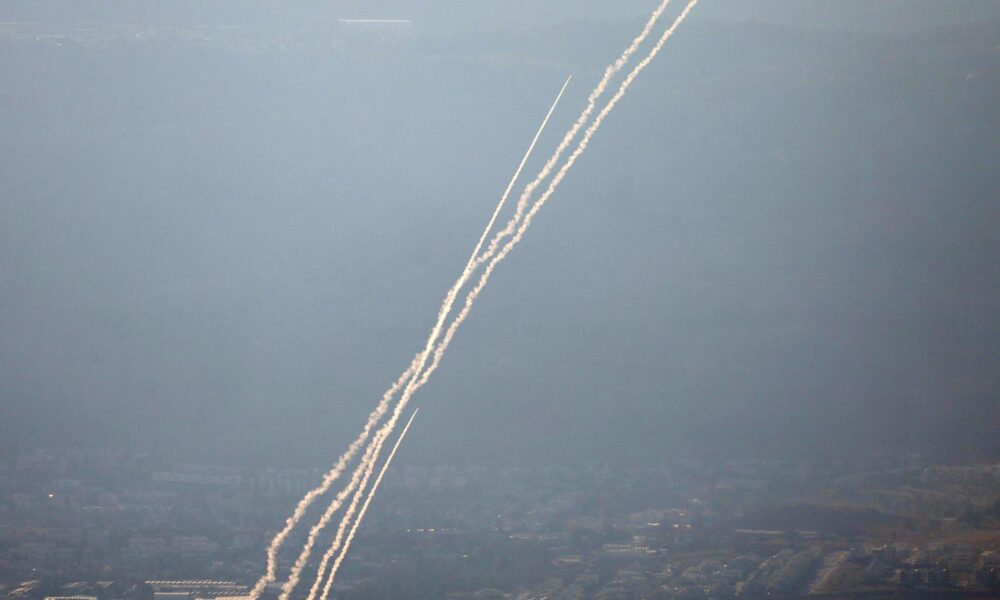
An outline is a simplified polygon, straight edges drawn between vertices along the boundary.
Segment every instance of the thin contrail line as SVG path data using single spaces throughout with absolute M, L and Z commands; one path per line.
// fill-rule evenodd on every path
M 335 577 L 349 549 L 357 530 L 364 518 L 368 508 L 403 439 L 406 435 L 420 407 L 414 410 L 401 432 L 381 469 L 360 511 L 344 543 L 341 551 L 334 562 L 323 589 L 321 600 L 327 600 L 330 591 Z M 330 547 L 330 553 L 336 552 L 337 541 Z M 323 567 L 320 567 L 317 579 L 317 584 L 323 572 Z M 372 462 L 369 468 L 373 468 L 376 463 Z M 315 596 L 311 594 L 308 600 L 312 600 Z
M 487 283 L 496 265 L 503 260 L 522 238 L 533 218 L 558 186 L 577 159 L 586 149 L 591 138 L 637 76 L 652 61 L 679 26 L 687 17 L 699 0 L 691 0 L 649 53 L 629 74 L 619 87 L 616 93 L 608 102 L 588 128 L 574 151 L 557 173 L 542 196 L 534 203 L 522 222 L 516 233 L 491 260 L 482 274 L 475 288 L 467 294 L 464 307 L 451 323 L 442 342 L 436 347 L 432 363 L 420 375 L 418 380 L 415 376 L 407 386 L 395 408 L 392 415 L 379 431 L 378 436 L 385 432 L 391 432 L 414 391 L 423 385 L 438 366 L 445 351 L 458 328 L 467 317 L 475 300 Z M 332 577 L 327 583 L 332 586 Z M 377 450 L 373 459 L 377 461 Z
M 571 76 L 566 80 L 549 109 L 498 204 L 490 220 L 459 278 L 446 295 L 439 312 L 438 318 L 428 338 L 424 350 L 415 356 L 410 366 L 383 395 L 382 399 L 374 411 L 370 414 L 361 434 L 340 457 L 336 465 L 325 477 L 321 485 L 308 492 L 299 503 L 283 529 L 272 540 L 267 551 L 267 569 L 265 575 L 260 578 L 250 593 L 250 600 L 258 600 L 267 585 L 276 580 L 277 553 L 293 528 L 301 521 L 310 505 L 320 496 L 326 493 L 367 439 L 372 429 L 386 413 L 393 397 L 405 383 L 412 383 L 424 365 L 460 290 L 472 275 L 473 264 L 484 240 L 493 226 L 497 215 L 508 197 L 512 188 L 569 84 Z M 293 568 L 289 581 L 297 580 L 315 542 L 315 535 L 311 534 Z M 363 460 L 351 477 L 355 484 L 363 466 Z M 282 597 L 288 597 L 283 587 Z M 322 526 L 328 525 L 328 516 Z M 322 527 L 313 530 L 319 533 Z

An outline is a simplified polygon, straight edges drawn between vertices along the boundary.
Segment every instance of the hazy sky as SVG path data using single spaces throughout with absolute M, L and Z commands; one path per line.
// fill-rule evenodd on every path
M 292 4 L 258 0 L 180 0 L 169 3 L 146 1 L 6 0 L 3 7 L 5 18 L 76 23 L 102 21 L 109 22 L 243 23 L 254 22 L 274 26 L 309 23 L 328 18 L 409 18 L 427 30 L 496 29 L 529 29 L 579 21 L 626 21 L 646 18 L 656 3 L 645 0 L 548 0 L 541 2 L 534 0 L 437 0 L 429 2 L 414 2 L 407 0 L 304 0 Z M 698 7 L 700 20 L 772 23 L 807 29 L 882 32 L 912 32 L 965 23 L 996 20 L 1000 11 L 996 0 L 716 0 Z
M 576 77 L 533 163 L 535 171 L 579 110 L 602 70 L 634 36 L 651 2 L 488 2 L 192 3 L 5 2 L 0 19 L 34 24 L 0 26 L 0 429 L 6 446 L 78 443 L 148 449 L 189 459 L 324 465 L 348 442 L 380 395 L 422 344 L 445 289 L 457 275 L 536 125 L 567 73 Z M 998 452 L 993 435 L 1000 424 L 1000 254 L 999 163 L 1000 3 L 985 1 L 704 1 L 652 67 L 645 72 L 485 293 L 435 378 L 420 394 L 421 418 L 408 438 L 410 459 L 435 462 L 616 460 L 649 461 L 675 454 L 851 454 L 878 449 Z M 412 17 L 415 26 L 400 33 L 339 29 L 337 17 Z M 156 35 L 121 34 L 127 23 L 147 24 Z M 194 26 L 240 25 L 199 37 Z

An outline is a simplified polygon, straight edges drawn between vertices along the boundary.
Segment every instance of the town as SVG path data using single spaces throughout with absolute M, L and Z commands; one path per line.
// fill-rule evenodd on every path
M 469 599 L 817 597 L 996 597 L 1000 590 L 1000 464 L 930 465 L 915 456 L 877 456 L 857 462 L 765 460 L 670 460 L 658 465 L 619 467 L 608 465 L 518 467 L 427 465 L 395 465 L 335 588 L 339 598 L 367 599 L 404 597 Z M 62 451 L 33 448 L 0 465 L 0 596 L 6 600 L 39 600 L 68 597 L 107 600 L 178 600 L 244 596 L 263 568 L 264 548 L 299 496 L 323 476 L 319 469 L 242 468 L 184 464 L 159 464 L 150 456 L 104 451 Z

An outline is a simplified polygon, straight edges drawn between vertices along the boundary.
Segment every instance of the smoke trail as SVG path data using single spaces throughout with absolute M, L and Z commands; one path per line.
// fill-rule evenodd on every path
M 419 379 L 415 375 L 405 389 L 390 418 L 379 431 L 378 435 L 392 430 L 413 393 L 426 382 L 439 365 L 444 353 L 458 328 L 467 317 L 475 300 L 487 283 L 496 265 L 503 260 L 522 238 L 535 216 L 561 182 L 580 155 L 586 150 L 590 140 L 639 74 L 649 65 L 676 30 L 684 21 L 699 0 L 690 0 L 671 26 L 664 33 L 653 48 L 641 62 L 636 65 L 619 87 L 616 93 L 605 106 L 589 127 L 573 152 L 557 173 L 542 196 L 534 203 L 518 228 L 516 233 L 490 261 L 476 286 L 467 296 L 463 308 L 453 321 L 446 332 L 445 336 L 435 350 L 431 365 L 419 375 Z M 334 574 L 338 563 L 336 563 L 325 586 L 332 586 Z M 344 552 L 337 559 L 342 560 Z M 373 460 L 377 460 L 377 451 Z M 356 521 L 354 529 L 359 525 Z
M 484 239 L 492 228 L 496 218 L 534 148 L 537 141 L 552 115 L 572 77 L 566 79 L 533 139 L 498 204 L 493 214 L 460 276 L 448 291 L 439 310 L 436 322 L 429 335 L 424 349 L 418 357 L 417 366 L 407 384 L 407 391 L 416 380 L 441 332 L 443 326 L 459 292 L 472 275 L 477 265 L 476 259 Z
M 288 579 L 283 585 L 278 600 L 288 600 L 291 593 L 300 581 L 301 574 L 305 567 L 312 549 L 320 533 L 329 523 L 336 512 L 342 505 L 347 496 L 357 489 L 356 497 L 352 502 L 352 507 L 358 502 L 357 498 L 364 494 L 364 489 L 367 484 L 368 474 L 362 479 L 359 474 L 365 464 L 370 461 L 373 455 L 381 446 L 381 441 L 376 445 L 376 440 L 385 439 L 379 431 L 365 450 L 359 466 L 352 475 L 351 479 L 345 488 L 340 490 L 328 506 L 321 518 L 310 530 L 306 541 L 290 572 Z
M 277 571 L 277 554 L 282 545 L 296 525 L 300 522 L 313 502 L 328 491 L 334 482 L 342 473 L 350 461 L 367 440 L 372 429 L 387 411 L 393 397 L 411 375 L 416 372 L 418 355 L 414 359 L 410 366 L 383 395 L 381 400 L 369 417 L 361 433 L 338 459 L 337 463 L 324 477 L 320 485 L 306 493 L 297 505 L 292 514 L 286 521 L 285 527 L 272 539 L 267 550 L 267 565 L 265 574 L 259 579 L 249 593 L 250 600 L 258 600 L 268 584 L 276 581 Z
M 431 364 L 420 376 L 416 388 L 422 387 L 439 365 L 441 359 L 459 326 L 467 317 L 475 300 L 488 281 L 497 264 L 503 260 L 521 239 L 535 216 L 564 178 L 575 162 L 588 146 L 591 139 L 605 119 L 639 74 L 655 57 L 698 2 L 700 0 L 690 0 L 671 26 L 664 33 L 653 48 L 641 62 L 637 64 L 622 83 L 619 88 L 585 132 L 583 137 L 574 151 L 559 170 L 544 193 L 534 204 L 523 220 L 516 233 L 505 245 L 501 251 L 492 258 L 482 274 L 478 283 L 467 296 L 463 308 L 451 323 L 443 339 L 437 347 Z M 400 403 L 406 400 L 411 388 L 408 384 Z M 392 422 L 391 418 L 384 426 L 385 428 Z
M 267 567 L 265 575 L 260 578 L 249 594 L 251 600 L 258 600 L 267 585 L 277 579 L 277 553 L 292 530 L 301 520 L 315 499 L 326 493 L 367 439 L 375 425 L 386 413 L 393 397 L 408 380 L 412 382 L 423 367 L 460 290 L 472 275 L 475 259 L 486 237 L 493 226 L 515 183 L 571 80 L 571 75 L 566 80 L 549 109 L 499 202 L 487 226 L 484 230 L 460 277 L 448 292 L 440 308 L 437 321 L 429 336 L 424 350 L 416 355 L 410 366 L 383 395 L 382 399 L 374 411 L 370 414 L 361 434 L 340 457 L 334 467 L 327 474 L 321 484 L 306 494 L 298 504 L 292 516 L 287 519 L 285 527 L 272 539 L 267 552 Z M 315 542 L 315 536 L 322 530 L 314 527 L 304 549 L 293 567 L 296 577 L 301 571 Z M 352 481 L 359 475 L 365 461 L 355 471 Z M 330 521 L 324 513 L 323 527 Z M 342 503 L 332 510 L 327 512 L 332 514 Z
M 554 152 L 534 179 L 524 189 L 516 205 L 515 212 L 504 228 L 493 237 L 486 252 L 476 259 L 476 268 L 494 255 L 502 240 L 513 233 L 524 212 L 533 193 L 550 174 L 566 149 L 570 146 L 579 131 L 586 123 L 595 109 L 597 100 L 606 90 L 613 76 L 620 71 L 648 36 L 671 0 L 662 0 L 660 4 L 652 13 L 640 33 L 617 59 L 605 69 L 603 76 L 588 97 L 586 106 L 577 119 L 566 133 Z
M 534 137 L 496 207 L 488 223 L 474 249 L 466 266 L 467 271 L 472 269 L 476 258 L 486 238 L 491 230 L 513 187 L 520 175 L 549 119 L 554 111 L 573 76 L 568 76 L 541 125 L 536 132 Z M 458 289 L 463 286 L 455 284 Z M 463 285 L 467 278 L 461 281 Z
M 564 83 L 534 137 L 498 204 L 480 239 L 461 274 L 446 294 L 438 313 L 437 319 L 427 339 L 424 350 L 419 354 L 415 362 L 416 366 L 404 390 L 403 396 L 407 401 L 412 393 L 411 389 L 413 385 L 424 366 L 432 348 L 440 335 L 443 326 L 459 292 L 472 275 L 478 266 L 477 255 L 485 238 L 492 228 L 496 218 L 507 199 L 512 188 L 534 148 L 537 141 L 552 115 L 572 77 L 568 76 Z M 398 413 L 403 409 L 399 406 L 393 416 L 393 425 L 398 419 Z
M 471 260 L 473 264 L 465 269 L 462 276 L 447 296 L 440 312 L 438 321 L 423 352 L 414 361 L 410 368 L 387 393 L 384 399 L 391 399 L 408 375 L 412 374 L 393 415 L 380 431 L 390 432 L 398 419 L 399 412 L 403 409 L 414 391 L 425 383 L 437 367 L 444 352 L 458 326 L 467 316 L 473 302 L 488 280 L 496 264 L 505 258 L 509 252 L 520 240 L 534 216 L 561 181 L 574 162 L 586 148 L 591 137 L 634 79 L 651 61 L 698 1 L 692 0 L 685 8 L 670 29 L 663 35 L 655 48 L 630 74 L 617 93 L 586 132 L 584 138 L 540 199 L 535 203 L 518 230 L 516 235 L 504 247 L 499 255 L 494 256 L 475 289 L 468 295 L 465 306 L 450 327 L 445 338 L 435 351 L 432 363 L 421 375 L 429 351 L 440 332 L 440 326 L 450 310 L 458 290 L 471 275 L 474 267 L 488 259 L 495 251 L 503 237 L 512 233 L 518 220 L 523 213 L 531 194 L 550 173 L 555 164 L 593 111 L 596 100 L 605 90 L 611 78 L 627 61 L 646 37 L 669 2 L 664 0 L 655 11 L 640 34 L 618 60 L 606 69 L 604 77 L 588 98 L 588 105 L 577 121 L 563 139 L 552 158 L 548 161 L 534 181 L 529 184 L 519 200 L 515 216 L 508 223 L 506 227 L 492 239 L 488 251 L 482 256 Z M 350 456 L 354 455 L 378 418 L 369 421 L 362 435 L 349 448 Z M 299 519 L 313 499 L 324 492 L 319 492 L 311 497 L 304 498 L 305 507 L 300 511 L 296 509 L 297 520 L 289 519 L 288 532 Z M 270 548 L 269 549 L 268 577 L 274 580 Z M 287 536 L 287 532 L 283 530 L 284 535 L 280 540 L 276 537 L 271 546 L 276 549 Z M 260 596 L 257 587 L 263 588 L 259 581 L 251 595 L 252 600 Z M 491 227 L 494 222 L 497 210 L 490 222 Z M 379 412 L 379 417 L 385 413 L 384 409 Z M 481 247 L 482 237 L 476 249 Z M 342 467 L 335 474 L 339 476 Z
M 349 549 L 358 528 L 364 518 L 368 508 L 378 489 L 382 480 L 390 465 L 403 439 L 406 435 L 420 407 L 413 412 L 401 432 L 380 471 L 343 545 L 342 550 L 333 564 L 322 593 L 321 600 L 327 600 L 330 591 L 336 574 Z M 317 578 L 308 600 L 315 600 L 315 591 L 323 574 L 327 560 L 337 549 L 340 541 L 338 537 L 333 543 L 318 570 Z M 370 467 L 375 467 L 373 462 Z
M 532 193 L 549 174 L 563 153 L 589 118 L 595 107 L 596 101 L 606 89 L 612 77 L 620 70 L 648 36 L 655 24 L 671 0 L 662 0 L 661 4 L 655 9 L 640 33 L 616 61 L 606 68 L 601 80 L 588 97 L 588 104 L 534 180 L 528 184 L 520 197 L 515 209 L 515 215 L 509 220 L 504 229 L 497 233 L 491 241 L 487 251 L 481 256 L 477 256 L 498 215 L 511 191 L 540 135 L 572 76 L 567 79 L 552 106 L 510 182 L 477 244 L 462 274 L 449 291 L 443 304 L 435 330 L 439 335 L 441 325 L 448 314 L 458 293 L 477 268 L 494 254 L 501 240 L 512 233 L 523 212 Z
M 619 88 L 585 132 L 577 147 L 553 178 L 543 195 L 538 198 L 524 218 L 515 235 L 508 241 L 500 252 L 493 257 L 481 275 L 478 283 L 468 294 L 463 308 L 455 317 L 441 342 L 436 349 L 431 365 L 422 373 L 418 387 L 424 384 L 439 364 L 457 329 L 468 315 L 474 302 L 487 283 L 496 265 L 503 260 L 520 240 L 531 224 L 534 217 L 558 186 L 572 166 L 589 145 L 590 140 L 636 78 L 653 60 L 676 30 L 684 21 L 700 0 L 690 0 L 671 26 L 667 29 L 644 59 L 637 64 L 621 84 Z
M 352 476 L 350 488 L 353 489 L 358 481 L 361 482 L 339 523 L 335 536 L 330 548 L 323 556 L 318 567 L 316 577 L 310 589 L 309 600 L 313 600 L 317 591 L 328 563 L 333 554 L 340 545 L 348 526 L 351 522 L 358 505 L 365 494 L 367 483 L 377 463 L 377 456 L 390 432 L 383 427 L 375 434 L 370 443 L 363 459 L 357 466 Z M 298 574 L 296 574 L 296 580 L 288 588 L 289 592 L 298 582 Z M 341 493 L 350 493 L 346 489 Z
M 475 288 L 467 295 L 464 307 L 454 319 L 441 343 L 437 348 L 432 363 L 422 374 L 420 384 L 424 384 L 439 363 L 440 359 L 461 323 L 468 315 L 475 300 L 488 281 L 496 265 L 503 260 L 521 239 L 535 216 L 558 186 L 578 158 L 587 148 L 592 137 L 638 75 L 649 65 L 676 30 L 683 22 L 699 0 L 690 0 L 671 26 L 664 33 L 650 52 L 629 74 L 616 92 L 585 132 L 577 147 L 553 178 L 546 190 L 525 216 L 515 235 L 508 241 L 500 252 L 494 256 L 483 272 Z
M 373 468 L 364 468 L 364 474 L 360 481 L 356 491 L 338 529 L 337 538 L 334 543 L 338 543 L 343 534 L 345 527 L 344 521 L 350 520 L 360 500 L 363 496 L 373 470 L 374 462 L 363 463 L 359 466 L 371 464 Z M 283 587 L 279 599 L 287 600 L 291 592 L 297 584 L 301 571 L 301 567 L 294 575 L 294 582 L 292 575 Z M 366 458 L 374 452 L 379 452 L 385 439 L 381 430 L 372 438 Z M 345 495 L 349 492 L 345 489 L 341 492 Z M 308 556 L 304 548 L 302 554 Z M 326 566 L 321 564 L 321 569 Z M 317 587 L 314 582 L 313 588 Z

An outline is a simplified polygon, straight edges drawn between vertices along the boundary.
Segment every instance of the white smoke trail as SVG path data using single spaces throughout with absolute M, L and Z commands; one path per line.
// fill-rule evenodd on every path
M 338 459 L 337 463 L 324 477 L 320 485 L 306 493 L 299 502 L 283 528 L 271 541 L 267 550 L 267 565 L 265 574 L 259 579 L 249 593 L 250 600 L 258 600 L 268 584 L 276 581 L 277 571 L 277 555 L 282 545 L 296 525 L 301 521 L 308 509 L 315 500 L 327 492 L 357 452 L 365 443 L 371 431 L 387 410 L 393 397 L 411 375 L 416 372 L 418 355 L 414 359 L 410 366 L 384 394 L 376 408 L 370 415 L 361 433 Z
M 367 482 L 374 470 L 377 460 L 371 459 L 380 451 L 389 432 L 381 428 L 372 439 L 362 461 L 357 467 L 352 477 L 352 482 L 359 479 L 362 483 L 357 489 L 348 507 L 339 522 L 337 530 L 330 547 L 322 558 L 318 567 L 316 576 L 310 589 L 308 600 L 313 600 L 318 590 L 327 566 L 332 556 L 340 546 L 348 526 L 351 522 L 367 486 Z
M 457 329 L 467 317 L 475 300 L 487 283 L 496 265 L 504 259 L 522 238 L 535 216 L 564 178 L 566 174 L 587 147 L 590 140 L 635 79 L 651 62 L 698 2 L 700 0 L 690 0 L 671 26 L 664 33 L 653 48 L 641 62 L 637 64 L 622 83 L 616 93 L 605 106 L 589 127 L 573 152 L 550 183 L 544 194 L 534 203 L 514 235 L 490 261 L 473 290 L 468 293 L 463 308 L 452 322 L 440 344 L 436 347 L 431 364 L 420 374 L 412 379 L 405 389 L 391 416 L 378 432 L 377 436 L 381 436 L 383 432 L 390 433 L 413 393 L 428 381 L 430 376 L 437 368 Z M 325 587 L 332 586 L 337 563 L 335 563 Z M 337 559 L 342 560 L 344 552 Z M 377 450 L 373 460 L 377 460 Z M 356 521 L 355 530 L 360 521 Z
M 637 64 L 621 84 L 619 88 L 585 132 L 574 151 L 553 178 L 545 192 L 536 201 L 523 219 L 515 235 L 508 241 L 500 252 L 493 257 L 481 275 L 478 283 L 467 295 L 464 306 L 452 322 L 441 342 L 436 349 L 431 365 L 422 373 L 418 387 L 424 383 L 438 366 L 443 355 L 458 328 L 468 315 L 474 302 L 487 283 L 496 265 L 504 259 L 522 238 L 525 232 L 530 226 L 534 217 L 558 186 L 572 166 L 589 145 L 590 140 L 636 78 L 652 61 L 700 0 L 690 0 L 671 26 L 663 34 L 644 59 Z
M 568 76 L 543 120 L 492 215 L 462 273 L 447 292 L 438 313 L 437 319 L 427 339 L 424 350 L 417 356 L 416 366 L 404 392 L 404 397 L 408 399 L 412 392 L 407 393 L 411 388 L 424 366 L 432 348 L 440 335 L 443 326 L 459 292 L 472 275 L 478 266 L 477 255 L 485 239 L 495 222 L 496 218 L 506 201 L 525 164 L 533 151 L 537 141 L 562 97 L 572 77 Z M 393 416 L 397 419 L 400 408 Z
M 568 76 L 541 125 L 536 132 L 534 137 L 496 207 L 488 223 L 474 249 L 466 266 L 466 272 L 473 268 L 475 260 L 481 249 L 483 244 L 512 190 L 535 146 L 548 121 L 555 109 L 572 78 Z M 459 286 L 457 281 L 455 294 L 467 280 L 467 276 Z
M 632 70 L 622 82 L 618 89 L 587 129 L 576 148 L 553 178 L 545 192 L 535 202 L 524 218 L 514 235 L 497 255 L 493 257 L 480 276 L 479 281 L 465 299 L 465 304 L 455 317 L 434 353 L 434 359 L 420 377 L 420 385 L 423 385 L 441 362 L 441 358 L 462 322 L 468 316 L 474 302 L 488 282 L 494 269 L 521 240 L 535 216 L 569 172 L 575 162 L 587 148 L 593 136 L 635 79 L 653 60 L 695 6 L 699 0 L 690 0 L 668 29 L 663 34 L 649 53 Z
M 452 322 L 441 342 L 436 349 L 431 364 L 420 376 L 417 388 L 423 385 L 438 366 L 457 329 L 467 317 L 475 300 L 488 281 L 497 264 L 503 260 L 521 239 L 537 213 L 556 189 L 575 162 L 588 146 L 592 137 L 638 75 L 655 57 L 698 2 L 700 0 L 691 0 L 642 61 L 636 65 L 619 87 L 617 91 L 601 111 L 598 116 L 585 132 L 583 137 L 575 150 L 559 170 L 544 193 L 532 206 L 514 235 L 505 245 L 501 251 L 492 258 L 482 274 L 478 283 L 466 297 L 465 305 Z M 408 385 L 402 398 L 406 399 L 410 386 Z M 393 421 L 391 417 L 384 427 Z
M 403 439 L 406 435 L 420 407 L 417 407 L 405 425 L 396 441 L 370 490 L 346 539 L 343 544 L 343 548 L 334 563 L 327 579 L 320 600 L 327 600 L 336 574 L 349 549 L 357 530 L 364 518 L 368 508 L 378 489 L 382 480 L 390 465 Z M 315 589 L 318 585 L 325 569 L 326 559 L 336 551 L 340 544 L 339 537 L 331 546 L 323 563 L 318 570 L 317 579 L 308 600 L 315 600 Z M 375 463 L 371 462 L 370 468 L 374 467 Z
M 484 239 L 492 228 L 498 214 L 505 203 L 512 188 L 534 148 L 537 141 L 554 111 L 571 79 L 571 76 L 567 78 L 542 122 L 498 204 L 488 224 L 461 274 L 446 294 L 438 313 L 437 319 L 426 342 L 425 347 L 419 356 L 416 369 L 410 378 L 406 389 L 410 388 L 424 366 L 448 316 L 459 292 L 472 275 L 477 265 L 476 258 Z
M 294 527 L 300 522 L 315 499 L 326 493 L 367 439 L 372 429 L 387 411 L 392 399 L 408 379 L 411 383 L 423 367 L 460 290 L 470 278 L 475 267 L 474 261 L 512 189 L 562 97 L 572 76 L 566 80 L 549 109 L 492 215 L 461 275 L 448 292 L 439 311 L 438 319 L 428 338 L 424 350 L 416 355 L 410 366 L 383 395 L 382 399 L 374 411 L 370 414 L 361 434 L 340 457 L 333 469 L 328 472 L 321 484 L 306 494 L 299 503 L 283 529 L 274 537 L 268 547 L 266 573 L 257 582 L 249 594 L 251 600 L 258 600 L 266 586 L 277 579 L 277 553 Z M 315 542 L 315 538 L 328 523 L 332 515 L 342 503 L 342 498 L 335 508 L 327 510 L 319 528 L 314 527 L 298 559 L 293 567 L 293 573 L 283 588 L 282 595 L 287 597 L 285 590 L 294 577 L 296 583 Z M 362 471 L 364 460 L 351 476 L 354 483 Z
M 473 265 L 466 268 L 463 275 L 446 297 L 436 325 L 423 352 L 384 397 L 386 407 L 380 402 L 377 418 L 370 418 L 361 436 L 356 440 L 324 481 L 323 485 L 310 492 L 303 500 L 284 530 L 273 540 L 269 550 L 268 571 L 251 593 L 251 599 L 256 600 L 266 584 L 275 578 L 276 551 L 314 499 L 329 489 L 330 485 L 343 470 L 343 466 L 357 451 L 377 421 L 385 412 L 388 402 L 406 379 L 410 375 L 403 397 L 397 407 L 397 411 L 405 406 L 413 392 L 425 383 L 436 368 L 454 332 L 467 315 L 472 303 L 484 286 L 496 264 L 503 259 L 520 239 L 530 222 L 572 165 L 586 147 L 593 134 L 638 73 L 653 59 L 676 28 L 686 17 L 698 0 L 692 0 L 654 49 L 632 73 L 587 132 L 577 149 L 557 175 L 546 192 L 532 208 L 516 235 L 504 248 L 500 255 L 495 256 L 481 278 L 480 282 L 467 299 L 465 308 L 452 324 L 444 341 L 436 350 L 432 365 L 420 375 L 430 349 L 440 332 L 440 327 L 449 312 L 458 291 L 471 274 L 473 268 L 490 257 L 503 237 L 512 231 L 524 209 L 531 194 L 548 174 L 592 112 L 597 98 L 604 92 L 611 77 L 620 69 L 645 38 L 670 0 L 664 0 L 647 23 L 642 32 L 619 59 L 605 71 L 605 75 L 588 99 L 588 105 L 584 112 L 564 138 L 553 156 L 536 179 L 526 189 L 519 201 L 516 214 L 504 229 L 495 236 L 484 256 L 472 259 Z M 382 428 L 391 431 L 398 419 L 398 412 L 395 412 L 392 419 Z M 490 222 L 492 226 L 499 208 Z M 478 252 L 484 238 L 477 245 Z
M 566 133 L 554 152 L 534 179 L 525 187 L 516 205 L 515 213 L 502 230 L 498 232 L 491 241 L 486 252 L 476 259 L 476 268 L 493 256 L 503 239 L 513 233 L 524 212 L 533 193 L 550 174 L 566 149 L 570 146 L 579 131 L 586 123 L 595 109 L 597 100 L 606 90 L 615 74 L 620 71 L 649 35 L 656 23 L 667 7 L 671 0 L 663 0 L 652 13 L 640 33 L 617 59 L 605 69 L 603 76 L 588 97 L 586 106 L 577 119 Z
M 329 523 L 336 512 L 342 505 L 347 496 L 357 489 L 356 494 L 351 506 L 357 503 L 357 498 L 363 495 L 367 480 L 367 474 L 363 479 L 358 475 L 362 469 L 358 468 L 352 475 L 351 479 L 345 487 L 337 493 L 318 522 L 310 530 L 306 542 L 292 567 L 288 579 L 283 585 L 278 600 L 288 600 L 290 595 L 301 579 L 301 574 L 305 567 L 312 549 L 322 531 Z M 381 441 L 377 445 L 375 440 L 380 440 L 381 432 L 378 432 L 366 449 L 361 460 L 361 466 L 367 463 L 381 446 Z

